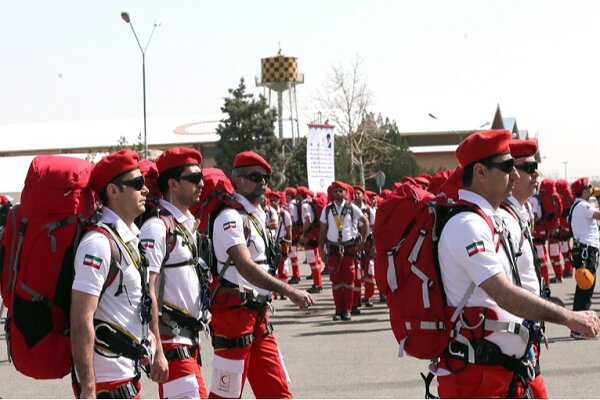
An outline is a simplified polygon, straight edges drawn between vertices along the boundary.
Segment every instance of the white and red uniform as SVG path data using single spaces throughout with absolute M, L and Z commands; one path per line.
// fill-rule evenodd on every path
M 548 234 L 545 228 L 541 222 L 543 215 L 541 204 L 539 200 L 539 197 L 534 195 L 530 197 L 528 201 L 534 216 L 534 226 L 533 230 L 534 240 L 538 257 L 539 257 L 541 274 L 544 281 L 544 285 L 548 285 L 550 281 L 549 276 L 549 258 L 547 246 L 547 242 Z
M 444 227 L 439 241 L 438 250 L 441 274 L 447 300 L 449 306 L 457 306 L 473 282 L 476 287 L 466 303 L 466 307 L 483 307 L 493 310 L 497 315 L 499 320 L 519 327 L 519 331 L 526 333 L 527 329 L 522 324 L 523 320 L 501 308 L 479 285 L 495 275 L 505 274 L 510 282 L 514 281 L 510 260 L 511 255 L 506 253 L 502 246 L 497 245 L 497 234 L 493 236 L 487 222 L 479 215 L 473 212 L 464 212 L 450 218 Z M 453 373 L 448 366 L 455 359 L 449 356 L 447 361 L 441 362 L 437 369 L 438 391 L 441 398 L 485 398 L 506 397 L 514 375 L 512 371 L 500 365 L 460 364 L 465 367 Z M 526 337 L 503 330 L 495 330 L 484 339 L 497 345 L 503 354 L 519 359 L 524 357 L 528 345 Z M 500 218 L 490 204 L 481 196 L 468 190 L 460 189 L 459 198 L 478 205 L 484 213 L 494 220 L 497 227 L 501 224 Z
M 530 215 L 526 205 L 520 205 L 517 199 L 512 196 L 505 200 L 519 213 L 517 216 L 520 220 L 515 219 L 512 214 L 503 209 L 498 210 L 498 214 L 502 217 L 509 232 L 515 254 L 518 254 L 516 261 L 522 287 L 538 297 L 541 293 L 540 282 L 535 269 L 534 249 L 527 238 L 527 235 L 531 235 L 530 228 Z M 533 381 L 529 383 L 535 398 L 549 398 L 543 377 L 539 372 Z M 533 344 L 535 349 L 536 358 L 536 362 L 539 363 L 539 357 L 541 337 L 535 340 Z M 528 231 L 524 231 L 521 224 L 526 224 L 522 226 Z
M 302 226 L 301 207 L 298 203 L 296 199 L 294 199 L 288 203 L 288 209 L 292 224 L 292 242 L 290 247 L 289 256 L 292 266 L 292 276 L 295 280 L 299 280 L 301 278 L 300 273 L 300 269 L 298 257 L 298 241 L 300 234 L 302 231 Z
M 149 219 L 142 225 L 140 238 L 145 250 L 150 272 L 160 274 L 156 286 L 157 298 L 162 280 L 164 283 L 163 304 L 181 312 L 187 316 L 197 320 L 201 317 L 201 294 L 199 278 L 192 261 L 195 258 L 189 243 L 196 243 L 196 232 L 194 228 L 195 217 L 189 212 L 184 213 L 168 201 L 161 199 L 160 206 L 167 210 L 176 219 L 177 229 L 175 246 L 167 258 L 166 268 L 161 271 L 161 266 L 167 253 L 167 227 L 162 219 L 155 217 Z M 197 361 L 200 350 L 200 341 L 197 332 L 193 332 L 193 337 L 172 334 L 172 329 L 160 320 L 161 330 L 161 341 L 165 354 L 177 354 L 177 348 L 188 348 L 190 357 L 186 358 L 174 358 L 169 361 L 169 374 L 167 382 L 159 385 L 160 398 L 207 398 L 207 393 L 200 366 Z M 186 263 L 186 264 L 171 268 L 167 265 Z
M 306 259 L 310 267 L 313 280 L 313 285 L 316 287 L 322 287 L 322 280 L 318 244 L 318 234 L 315 234 L 316 237 L 310 237 L 304 246 Z M 312 205 L 310 204 L 311 200 L 305 200 L 302 202 L 301 215 L 302 221 L 306 221 L 308 219 L 312 223 L 316 217 L 313 211 Z
M 334 202 L 329 203 L 323 210 L 320 217 L 320 223 L 327 225 L 327 244 L 329 260 L 327 264 L 329 271 L 335 305 L 336 314 L 352 311 L 354 287 L 356 248 L 356 240 L 358 236 L 358 224 L 363 212 L 354 204 L 343 200 L 339 206 Z
M 210 398 L 240 398 L 247 377 L 256 398 L 291 398 L 292 394 L 289 389 L 289 378 L 279 349 L 270 328 L 268 307 L 269 291 L 252 284 L 242 277 L 234 265 L 230 265 L 224 273 L 224 280 L 218 283 L 223 287 L 215 293 L 210 310 L 212 314 L 211 327 L 215 352 L 212 365 L 213 366 Z M 220 212 L 213 225 L 213 242 L 219 275 L 228 257 L 227 249 L 239 245 L 247 246 L 253 261 L 268 272 L 266 245 L 264 238 L 265 228 L 264 222 L 266 217 L 263 210 L 254 206 L 243 196 L 235 194 L 237 201 L 242 204 L 248 215 L 243 216 L 236 210 L 227 208 Z M 240 295 L 235 293 L 239 286 L 254 299 L 242 306 Z M 248 226 L 250 230 L 248 239 L 244 235 L 244 226 Z M 263 304 L 253 309 L 249 307 L 250 303 Z M 246 224 L 242 218 L 247 218 Z
M 372 234 L 375 221 L 375 210 L 365 203 L 360 207 L 362 213 L 369 222 L 369 231 L 367 236 L 365 239 L 365 244 L 363 249 L 364 255 L 361 260 L 357 260 L 360 264 L 357 270 L 356 275 L 358 279 L 355 278 L 355 283 L 353 303 L 354 307 L 358 305 L 360 301 L 361 289 L 361 283 L 364 283 L 364 299 L 370 301 L 374 294 L 375 287 L 374 264 L 374 259 L 373 255 L 374 249 L 373 236 Z
M 291 228 L 292 224 L 292 220 L 289 212 L 282 207 L 276 208 L 272 207 L 272 208 L 278 217 L 278 227 L 274 234 L 275 239 L 280 243 L 282 255 L 278 265 L 277 277 L 281 280 L 288 280 L 288 271 L 287 262 L 289 253 L 289 249 L 291 245 L 285 238 L 288 228 Z
M 84 235 L 76 251 L 74 262 L 75 274 L 72 289 L 100 298 L 93 319 L 102 321 L 112 326 L 117 327 L 131 337 L 140 342 L 143 334 L 140 316 L 141 311 L 142 283 L 141 275 L 134 263 L 126 252 L 121 252 L 119 268 L 122 273 L 122 287 L 127 287 L 126 291 L 120 290 L 120 294 L 116 295 L 120 287 L 120 277 L 118 276 L 110 283 L 101 297 L 100 294 L 108 276 L 111 259 L 111 249 L 110 242 L 104 234 L 96 231 L 90 231 Z M 106 390 L 110 391 L 125 383 L 133 381 L 136 374 L 134 361 L 123 356 L 119 357 L 109 354 L 105 356 L 98 351 L 93 351 L 93 363 L 96 382 L 96 391 Z M 101 221 L 114 227 L 116 234 L 120 237 L 124 244 L 129 245 L 137 250 L 139 241 L 139 230 L 135 225 L 127 226 L 120 217 L 104 205 L 102 209 L 102 217 Z M 140 381 L 134 383 L 138 391 L 137 398 L 139 398 Z

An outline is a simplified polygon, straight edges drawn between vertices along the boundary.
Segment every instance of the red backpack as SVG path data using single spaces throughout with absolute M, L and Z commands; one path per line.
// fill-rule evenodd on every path
M 8 353 L 17 370 L 26 375 L 38 379 L 48 379 L 61 378 L 70 372 L 72 365 L 69 330 L 69 315 L 74 256 L 77 244 L 85 229 L 102 230 L 91 223 L 96 215 L 97 205 L 93 193 L 86 187 L 91 169 L 91 164 L 85 160 L 61 156 L 42 155 L 34 158 L 29 169 L 22 193 L 20 205 L 15 206 L 9 213 L 0 251 L 0 284 L 1 294 L 8 311 L 6 325 Z M 111 240 L 111 250 L 113 254 L 109 275 L 104 290 L 116 276 L 118 271 L 114 264 L 120 255 Z
M 539 192 L 539 199 L 542 210 L 542 217 L 541 222 L 544 227 L 550 236 L 555 235 L 560 227 L 560 218 L 563 213 L 563 207 L 561 198 L 556 189 L 556 184 L 554 180 L 547 178 L 540 183 Z
M 308 202 L 310 204 L 314 214 L 314 218 L 312 223 L 308 231 L 304 235 L 305 238 L 310 241 L 318 241 L 320 229 L 320 217 L 323 210 L 328 205 L 328 199 L 327 194 L 320 192 Z
M 570 211 L 575 199 L 568 181 L 560 179 L 556 181 L 556 189 L 561 199 L 563 211 L 560 218 L 560 223 L 561 227 L 559 236 L 561 240 L 568 240 L 571 236 L 570 225 L 568 221 L 568 218 Z
M 437 197 L 420 187 L 407 183 L 397 187 L 391 195 L 382 202 L 377 211 L 377 222 L 374 227 L 374 236 L 377 253 L 375 273 L 378 288 L 387 298 L 391 328 L 401 348 L 401 352 L 420 359 L 436 359 L 444 353 L 457 330 L 463 329 L 457 320 L 462 312 L 467 320 L 481 311 L 480 307 L 463 308 L 475 287 L 474 283 L 464 296 L 462 305 L 457 308 L 446 305 L 446 298 L 437 259 L 437 240 L 446 221 L 453 215 L 463 212 L 475 212 L 487 221 L 490 228 L 494 233 L 493 223 L 477 205 L 465 202 L 449 203 L 446 197 Z M 483 337 L 486 333 L 482 331 L 473 335 Z

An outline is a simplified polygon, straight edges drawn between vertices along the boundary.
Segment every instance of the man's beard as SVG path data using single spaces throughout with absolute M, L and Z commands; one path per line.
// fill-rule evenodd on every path
M 250 192 L 243 195 L 247 198 L 247 200 L 254 204 L 257 204 L 257 202 L 261 202 L 264 200 L 266 191 L 265 187 L 257 186 L 255 190 L 251 192 Z

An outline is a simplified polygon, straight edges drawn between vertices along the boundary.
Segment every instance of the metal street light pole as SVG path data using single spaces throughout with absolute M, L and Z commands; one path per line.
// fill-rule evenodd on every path
M 568 180 L 567 175 L 567 167 L 568 161 L 563 161 L 564 167 L 565 180 Z
M 147 159 L 149 155 L 148 151 L 147 138 L 147 124 L 146 101 L 146 94 L 145 71 L 145 56 L 149 45 L 155 30 L 162 22 L 156 19 L 155 19 L 153 27 L 147 43 L 145 47 L 142 47 L 132 23 L 128 12 L 124 11 L 121 14 L 121 18 L 130 26 L 142 55 L 142 62 L 143 106 L 144 134 L 144 151 L 143 158 Z

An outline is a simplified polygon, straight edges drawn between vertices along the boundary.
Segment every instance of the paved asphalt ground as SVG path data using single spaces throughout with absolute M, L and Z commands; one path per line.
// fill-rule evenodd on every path
M 276 335 L 292 381 L 291 388 L 296 398 L 424 398 L 424 387 L 419 373 L 427 371 L 427 362 L 410 358 L 397 358 L 398 347 L 389 328 L 388 313 L 385 304 L 376 303 L 374 308 L 362 308 L 363 314 L 347 322 L 332 322 L 333 302 L 329 281 L 325 275 L 323 293 L 316 295 L 317 305 L 307 311 L 300 311 L 288 301 L 274 300 L 277 311 L 273 319 Z M 551 398 L 600 398 L 600 341 L 575 341 L 569 337 L 569 331 L 561 326 L 548 324 L 549 350 L 542 353 L 542 369 Z M 0 398 L 72 398 L 69 377 L 52 381 L 37 381 L 21 376 L 7 360 L 5 343 L 0 340 Z M 553 294 L 563 299 L 569 308 L 572 304 L 575 283 L 573 279 L 566 279 L 564 283 L 552 285 Z M 210 385 L 210 366 L 212 350 L 209 340 L 203 338 L 204 379 Z M 142 393 L 143 398 L 158 397 L 157 386 L 144 377 Z M 253 393 L 247 384 L 242 397 L 252 399 Z M 600 296 L 594 296 L 594 309 L 600 310 Z M 299 286 L 307 289 L 313 281 L 303 279 Z M 302 265 L 303 278 L 309 274 L 308 266 Z

